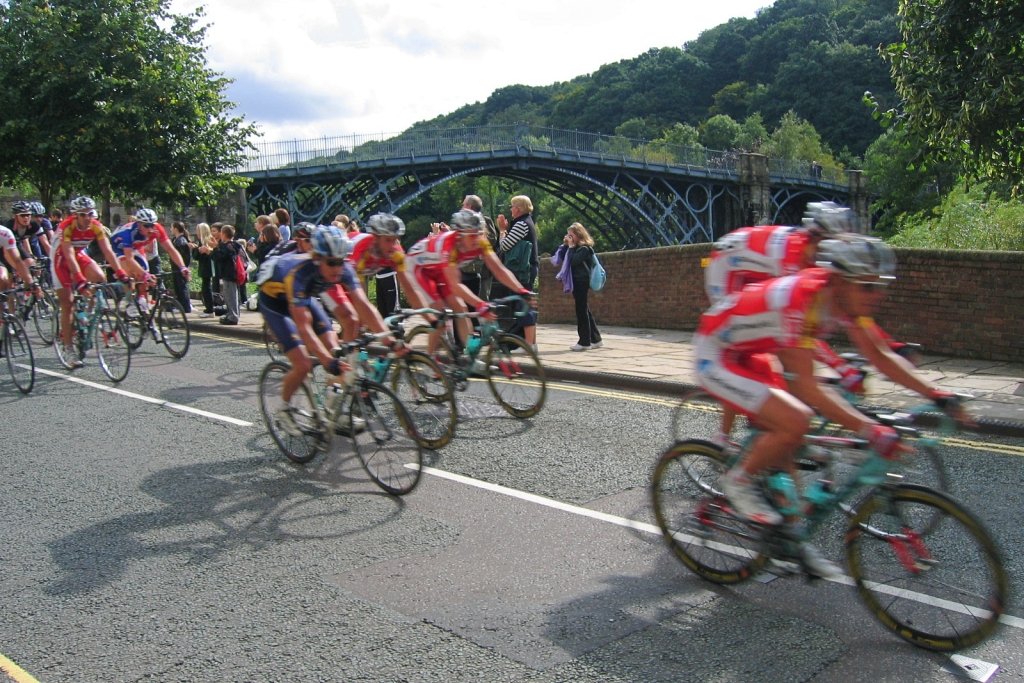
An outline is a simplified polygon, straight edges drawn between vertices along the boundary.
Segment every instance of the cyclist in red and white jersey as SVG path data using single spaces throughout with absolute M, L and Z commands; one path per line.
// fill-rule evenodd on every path
M 499 282 L 524 297 L 532 297 L 532 292 L 523 286 L 503 264 L 495 253 L 485 233 L 486 223 L 481 213 L 463 209 L 453 214 L 449 224 L 451 229 L 429 235 L 410 247 L 407 257 L 412 264 L 415 279 L 434 308 L 446 307 L 458 312 L 467 312 L 470 304 L 481 314 L 488 314 L 487 303 L 462 284 L 459 265 L 481 257 L 485 265 Z M 457 342 L 463 346 L 471 333 L 471 322 L 465 318 L 457 318 L 456 322 Z M 524 338 L 531 345 L 535 344 L 535 318 L 524 329 Z
M 410 304 L 415 308 L 426 307 L 429 303 L 413 276 L 404 251 L 398 239 L 405 234 L 405 223 L 397 216 L 387 213 L 378 213 L 370 216 L 366 224 L 366 232 L 353 234 L 349 238 L 352 244 L 352 248 L 347 258 L 352 264 L 357 275 L 362 280 L 374 276 L 379 272 L 386 269 L 393 269 Z
M 21 258 L 16 237 L 12 231 L 5 227 L 0 227 L 0 256 L 4 257 L 0 261 L 0 289 L 7 289 L 13 286 L 13 282 L 9 272 L 5 266 L 5 262 L 15 270 L 25 285 L 34 289 L 38 287 L 32 277 L 28 264 Z
M 69 363 L 74 367 L 80 367 L 82 363 L 71 349 L 72 329 L 72 290 L 82 290 L 88 282 L 103 283 L 105 279 L 102 269 L 86 252 L 89 243 L 95 239 L 108 264 L 114 269 L 116 278 L 122 281 L 128 280 L 127 272 L 120 268 L 104 227 L 97 219 L 96 204 L 92 198 L 80 195 L 70 202 L 70 215 L 61 222 L 57 229 L 51 255 L 51 265 L 54 287 L 57 291 L 61 308 L 60 332 L 62 337 L 54 343 L 63 343 Z
M 891 350 L 871 317 L 879 301 L 877 291 L 893 280 L 894 258 L 891 250 L 880 241 L 860 236 L 849 236 L 843 240 L 825 240 L 818 245 L 817 267 L 744 287 L 741 291 L 723 298 L 702 316 L 694 341 L 697 379 L 703 388 L 738 411 L 752 417 L 761 429 L 742 461 L 722 477 L 722 488 L 738 513 L 756 523 L 775 525 L 783 522 L 781 515 L 764 500 L 756 485 L 757 476 L 770 469 L 793 471 L 793 456 L 808 429 L 815 410 L 828 419 L 864 436 L 883 457 L 893 457 L 898 441 L 896 432 L 857 411 L 832 389 L 815 380 L 814 371 L 816 341 L 839 325 L 845 325 L 848 335 L 867 360 L 891 380 L 935 401 L 941 408 L 959 411 L 954 395 L 930 384 L 915 372 L 914 367 Z M 829 575 L 839 571 L 811 546 L 801 548 L 805 566 L 814 574 Z

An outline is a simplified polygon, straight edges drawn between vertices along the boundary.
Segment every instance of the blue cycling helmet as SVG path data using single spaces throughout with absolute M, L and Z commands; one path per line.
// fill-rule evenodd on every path
M 332 258 L 345 258 L 351 250 L 351 242 L 342 230 L 332 225 L 318 225 L 311 233 L 311 245 L 313 252 L 319 255 Z

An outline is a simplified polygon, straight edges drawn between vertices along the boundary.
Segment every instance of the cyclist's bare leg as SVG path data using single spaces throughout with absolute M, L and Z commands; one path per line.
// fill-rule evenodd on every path
M 734 425 L 737 414 L 736 411 L 726 404 L 723 404 L 721 427 L 720 426 L 721 435 L 727 440 L 729 440 L 732 429 Z
M 136 294 L 141 297 L 145 297 L 148 290 L 147 278 L 148 278 L 148 270 L 144 270 L 134 257 L 122 256 L 118 258 L 118 262 L 122 269 L 126 271 L 129 275 L 136 282 L 135 288 Z
M 802 442 L 804 435 L 808 432 L 813 413 L 811 409 L 789 393 L 778 389 L 772 389 L 756 417 L 758 425 L 762 430 L 752 443 L 740 465 L 744 471 L 751 475 L 756 475 L 769 469 L 782 469 L 793 471 L 793 455 Z
M 282 399 L 287 405 L 297 389 L 312 370 L 312 365 L 307 348 L 302 344 L 285 353 L 292 368 L 284 376 L 282 383 Z
M 472 335 L 472 324 L 468 318 L 461 317 L 455 319 L 455 330 L 457 338 L 457 343 L 464 348 L 466 340 Z M 444 299 L 447 307 L 459 313 L 464 313 L 468 311 L 466 303 L 460 298 L 456 296 L 449 296 Z

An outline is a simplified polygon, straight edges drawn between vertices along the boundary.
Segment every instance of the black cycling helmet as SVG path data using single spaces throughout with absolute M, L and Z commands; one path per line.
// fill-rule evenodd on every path
M 11 209 L 13 214 L 32 214 L 32 208 L 30 203 L 25 201 L 15 201 L 12 205 Z

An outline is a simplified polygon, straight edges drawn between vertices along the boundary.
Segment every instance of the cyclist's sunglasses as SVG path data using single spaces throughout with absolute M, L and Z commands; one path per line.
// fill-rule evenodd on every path
M 154 227 L 154 223 L 145 222 L 141 222 L 140 225 L 143 227 L 148 228 L 152 228 Z
M 345 262 L 345 258 L 325 258 L 324 263 L 329 267 L 339 267 L 343 266 Z
M 29 213 L 19 213 L 15 215 L 19 217 L 32 217 L 33 214 Z

